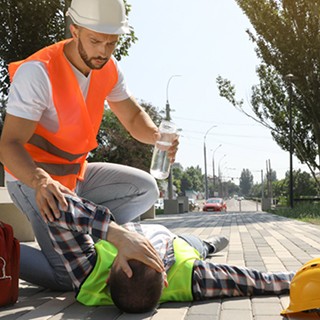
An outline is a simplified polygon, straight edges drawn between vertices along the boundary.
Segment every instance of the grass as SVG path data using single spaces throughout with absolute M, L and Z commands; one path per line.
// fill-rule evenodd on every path
M 299 203 L 295 203 L 293 208 L 287 207 L 277 207 L 271 210 L 270 212 L 271 212 L 278 215 L 291 218 L 310 223 L 320 225 L 320 203 L 316 202 L 313 203 L 309 202 L 303 202 Z
M 164 209 L 156 209 L 155 212 L 156 215 L 159 215 L 164 214 Z

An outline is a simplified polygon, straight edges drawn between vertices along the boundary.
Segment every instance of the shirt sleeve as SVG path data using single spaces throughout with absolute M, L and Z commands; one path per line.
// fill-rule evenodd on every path
M 44 65 L 41 62 L 33 61 L 23 63 L 17 70 L 10 87 L 8 98 L 7 113 L 15 116 L 35 121 L 39 121 L 44 111 L 49 105 L 52 93 L 50 82 Z
M 61 217 L 52 222 L 48 222 L 49 230 L 49 234 L 52 240 L 55 249 L 63 258 L 64 264 L 71 277 L 74 286 L 77 291 L 81 284 L 86 278 L 94 267 L 96 262 L 96 252 L 93 238 L 106 239 L 111 216 L 110 212 L 106 207 L 98 206 L 87 200 L 65 195 L 65 197 L 68 203 L 68 207 L 66 211 L 61 210 Z
M 130 91 L 127 86 L 124 75 L 118 63 L 114 57 L 112 57 L 118 72 L 118 80 L 115 86 L 107 97 L 107 101 L 114 102 L 122 101 L 129 98 L 132 95 Z
M 133 231 L 139 232 L 145 236 L 150 242 L 158 253 L 164 264 L 167 273 L 175 261 L 174 250 L 173 245 L 173 241 L 177 235 L 174 234 L 168 229 L 164 226 L 159 224 L 135 224 L 130 224 L 131 229 L 126 224 L 126 228 Z
M 68 207 L 67 211 L 61 211 L 62 217 L 57 220 L 58 225 L 63 228 L 75 232 L 79 232 L 84 234 L 88 234 L 99 239 L 105 240 L 106 239 L 111 216 L 109 209 L 103 206 L 99 206 L 88 200 L 81 198 L 65 195 L 65 197 L 68 203 Z

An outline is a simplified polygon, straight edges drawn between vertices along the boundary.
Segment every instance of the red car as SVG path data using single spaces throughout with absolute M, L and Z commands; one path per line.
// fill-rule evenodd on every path
M 226 213 L 227 209 L 226 202 L 221 198 L 210 198 L 208 199 L 207 199 L 204 205 L 202 210 L 207 212 L 209 211 L 213 211 L 218 212 L 225 211 Z

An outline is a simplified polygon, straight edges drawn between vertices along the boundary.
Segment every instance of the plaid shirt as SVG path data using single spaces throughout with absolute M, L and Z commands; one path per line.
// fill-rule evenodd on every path
M 64 263 L 72 279 L 75 289 L 78 290 L 81 284 L 94 268 L 96 261 L 96 253 L 93 240 L 106 239 L 111 216 L 110 212 L 107 208 L 96 205 L 87 200 L 66 196 L 68 207 L 67 211 L 62 211 L 60 219 L 48 223 L 52 240 L 56 249 L 64 258 Z M 252 269 L 244 268 L 222 264 L 215 264 L 210 261 L 196 260 L 194 263 L 192 279 L 192 289 L 194 301 L 218 297 L 249 296 L 263 294 L 282 294 L 288 292 L 290 283 L 294 274 L 293 272 L 271 273 L 265 273 Z M 131 231 L 135 231 L 147 237 L 162 258 L 167 272 L 175 261 L 173 247 L 173 240 L 175 235 L 162 225 L 146 225 L 134 223 L 129 223 L 122 226 Z
M 112 216 L 110 212 L 106 207 L 98 206 L 87 200 L 69 196 L 65 196 L 68 203 L 68 208 L 65 212 L 61 210 L 61 217 L 52 222 L 48 223 L 51 238 L 53 242 L 55 249 L 64 259 L 65 266 L 70 275 L 75 289 L 78 290 L 81 284 L 87 277 L 95 266 L 96 260 L 96 252 L 94 244 L 101 239 L 106 239 L 109 225 Z M 175 235 L 162 225 L 148 225 L 148 227 L 135 223 L 128 223 L 121 226 L 128 230 L 137 232 L 145 236 L 155 248 L 162 260 L 167 271 L 175 261 L 173 247 L 173 240 Z
M 285 294 L 289 292 L 290 283 L 294 275 L 294 272 L 267 273 L 258 271 L 258 270 L 224 264 L 215 264 L 210 261 L 195 260 L 194 264 L 193 273 L 193 286 L 192 288 L 194 300 L 201 300 L 218 297 L 234 297 L 258 295 L 274 295 Z

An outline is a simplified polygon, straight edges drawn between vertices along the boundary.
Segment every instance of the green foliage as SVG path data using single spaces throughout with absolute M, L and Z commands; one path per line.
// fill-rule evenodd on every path
M 276 171 L 271 169 L 270 176 L 271 181 L 274 182 L 272 181 L 277 181 L 277 175 Z
M 178 180 L 179 181 L 180 179 L 180 193 L 184 195 L 187 190 L 203 191 L 203 176 L 201 172 L 201 168 L 199 166 L 195 167 L 191 166 L 192 167 L 188 167 L 185 171 L 178 170 L 174 170 L 173 172 L 174 182 L 175 186 Z
M 295 203 L 295 205 L 293 209 L 292 209 L 288 207 L 277 207 L 274 209 L 272 209 L 272 213 L 282 216 L 297 219 L 314 223 L 320 224 L 320 202 L 301 202 L 299 203 Z
M 226 181 L 228 182 L 223 182 L 223 186 L 225 184 L 227 185 L 223 188 L 227 190 L 228 190 L 228 194 L 231 195 L 238 194 L 240 190 L 240 187 L 233 182 L 231 181 Z
M 97 137 L 99 146 L 92 152 L 91 152 L 88 160 L 91 162 L 108 162 L 121 164 L 139 168 L 145 171 L 149 172 L 152 154 L 153 150 L 153 146 L 144 144 L 136 140 L 127 132 L 114 114 L 110 109 L 106 109 L 104 115 L 102 123 Z M 141 101 L 140 105 L 144 108 L 151 118 L 156 124 L 160 124 L 161 118 L 155 107 L 150 104 Z
M 293 171 L 293 178 L 294 194 L 294 198 L 300 198 L 312 196 L 316 196 L 317 194 L 317 190 L 315 181 L 312 178 L 309 173 L 305 172 L 302 172 L 300 169 L 296 171 Z M 288 181 L 288 186 L 289 184 L 289 171 L 288 173 L 287 171 L 285 180 Z
M 256 53 L 263 63 L 256 69 L 260 81 L 259 85 L 252 86 L 251 108 L 255 115 L 254 117 L 243 109 L 243 101 L 236 98 L 235 88 L 230 81 L 219 76 L 217 82 L 221 96 L 226 98 L 229 102 L 241 111 L 270 129 L 273 137 L 282 149 L 289 150 L 289 114 L 288 110 L 290 99 L 287 89 L 292 88 L 291 104 L 293 120 L 293 132 L 294 152 L 301 162 L 307 164 L 312 171 L 313 177 L 315 169 L 320 169 L 318 160 L 320 147 L 320 54 L 320 0 L 283 1 L 269 0 L 236 0 L 239 6 L 248 17 L 255 31 L 246 30 L 250 38 L 256 45 Z M 292 87 L 286 76 L 293 73 Z
M 184 194 L 185 194 L 186 189 L 187 190 L 193 190 L 193 183 L 192 179 L 188 174 L 184 172 L 182 177 L 181 180 L 181 193 Z
M 203 190 L 203 178 L 202 174 L 201 169 L 199 166 L 195 167 L 191 166 L 186 169 L 185 174 L 189 176 L 192 182 L 192 188 L 190 189 L 199 190 L 197 191 Z
M 155 212 L 156 215 L 159 215 L 164 214 L 164 209 L 156 209 Z
M 317 195 L 317 184 L 309 173 L 303 172 L 299 169 L 300 170 L 293 171 L 293 180 L 294 198 L 312 197 Z M 288 196 L 289 184 L 289 172 L 287 172 L 285 179 L 279 181 L 273 184 L 274 195 L 275 197 L 284 196 Z
M 219 196 L 223 197 L 227 197 L 235 194 L 239 194 L 240 190 L 240 187 L 231 181 L 230 180 L 228 181 L 219 181 L 215 188 L 214 192 L 218 192 Z M 209 188 L 209 197 L 214 195 L 213 189 Z
M 316 197 L 318 194 L 317 188 L 317 184 L 312 176 L 308 172 L 303 172 L 299 169 L 293 171 L 293 179 L 294 199 Z M 287 172 L 285 178 L 280 180 L 272 180 L 272 190 L 273 198 L 277 199 L 278 201 L 277 205 L 282 205 L 280 206 L 288 205 L 289 191 L 289 172 Z M 256 198 L 261 197 L 261 184 L 254 184 L 249 195 Z M 267 184 L 265 179 L 264 188 L 264 194 L 266 197 L 267 191 Z
M 183 176 L 183 170 L 179 167 L 172 167 L 172 178 L 173 184 L 176 188 L 176 190 L 177 194 L 181 194 L 181 180 Z
M 133 27 L 129 34 L 125 34 L 120 36 L 119 41 L 119 43 L 114 53 L 115 58 L 120 61 L 123 56 L 128 56 L 129 54 L 129 50 L 132 44 L 136 42 L 138 39 L 135 34 Z M 131 10 L 131 5 L 128 4 L 127 1 L 123 1 L 125 2 L 126 12 L 126 14 L 128 17 Z
M 0 89 L 0 93 L 6 95 L 8 90 L 9 82 L 7 74 L 7 64 L 11 62 L 23 59 L 43 47 L 51 44 L 62 39 L 64 35 L 64 14 L 65 10 L 64 1 L 58 0 L 2 0 L 0 14 L 0 39 L 1 37 L 0 49 L 1 71 L 2 85 Z
M 284 196 L 280 196 L 278 199 L 277 207 L 281 206 L 284 207 L 286 206 L 287 208 L 289 205 L 289 198 Z
M 262 186 L 260 182 L 260 184 L 256 183 L 255 185 L 254 183 L 250 191 L 250 197 L 255 198 L 261 198 L 262 194 L 262 188 L 261 190 Z
M 250 194 L 250 191 L 253 185 L 253 176 L 249 169 L 243 169 L 241 173 L 239 186 L 241 191 L 242 195 L 247 196 Z

